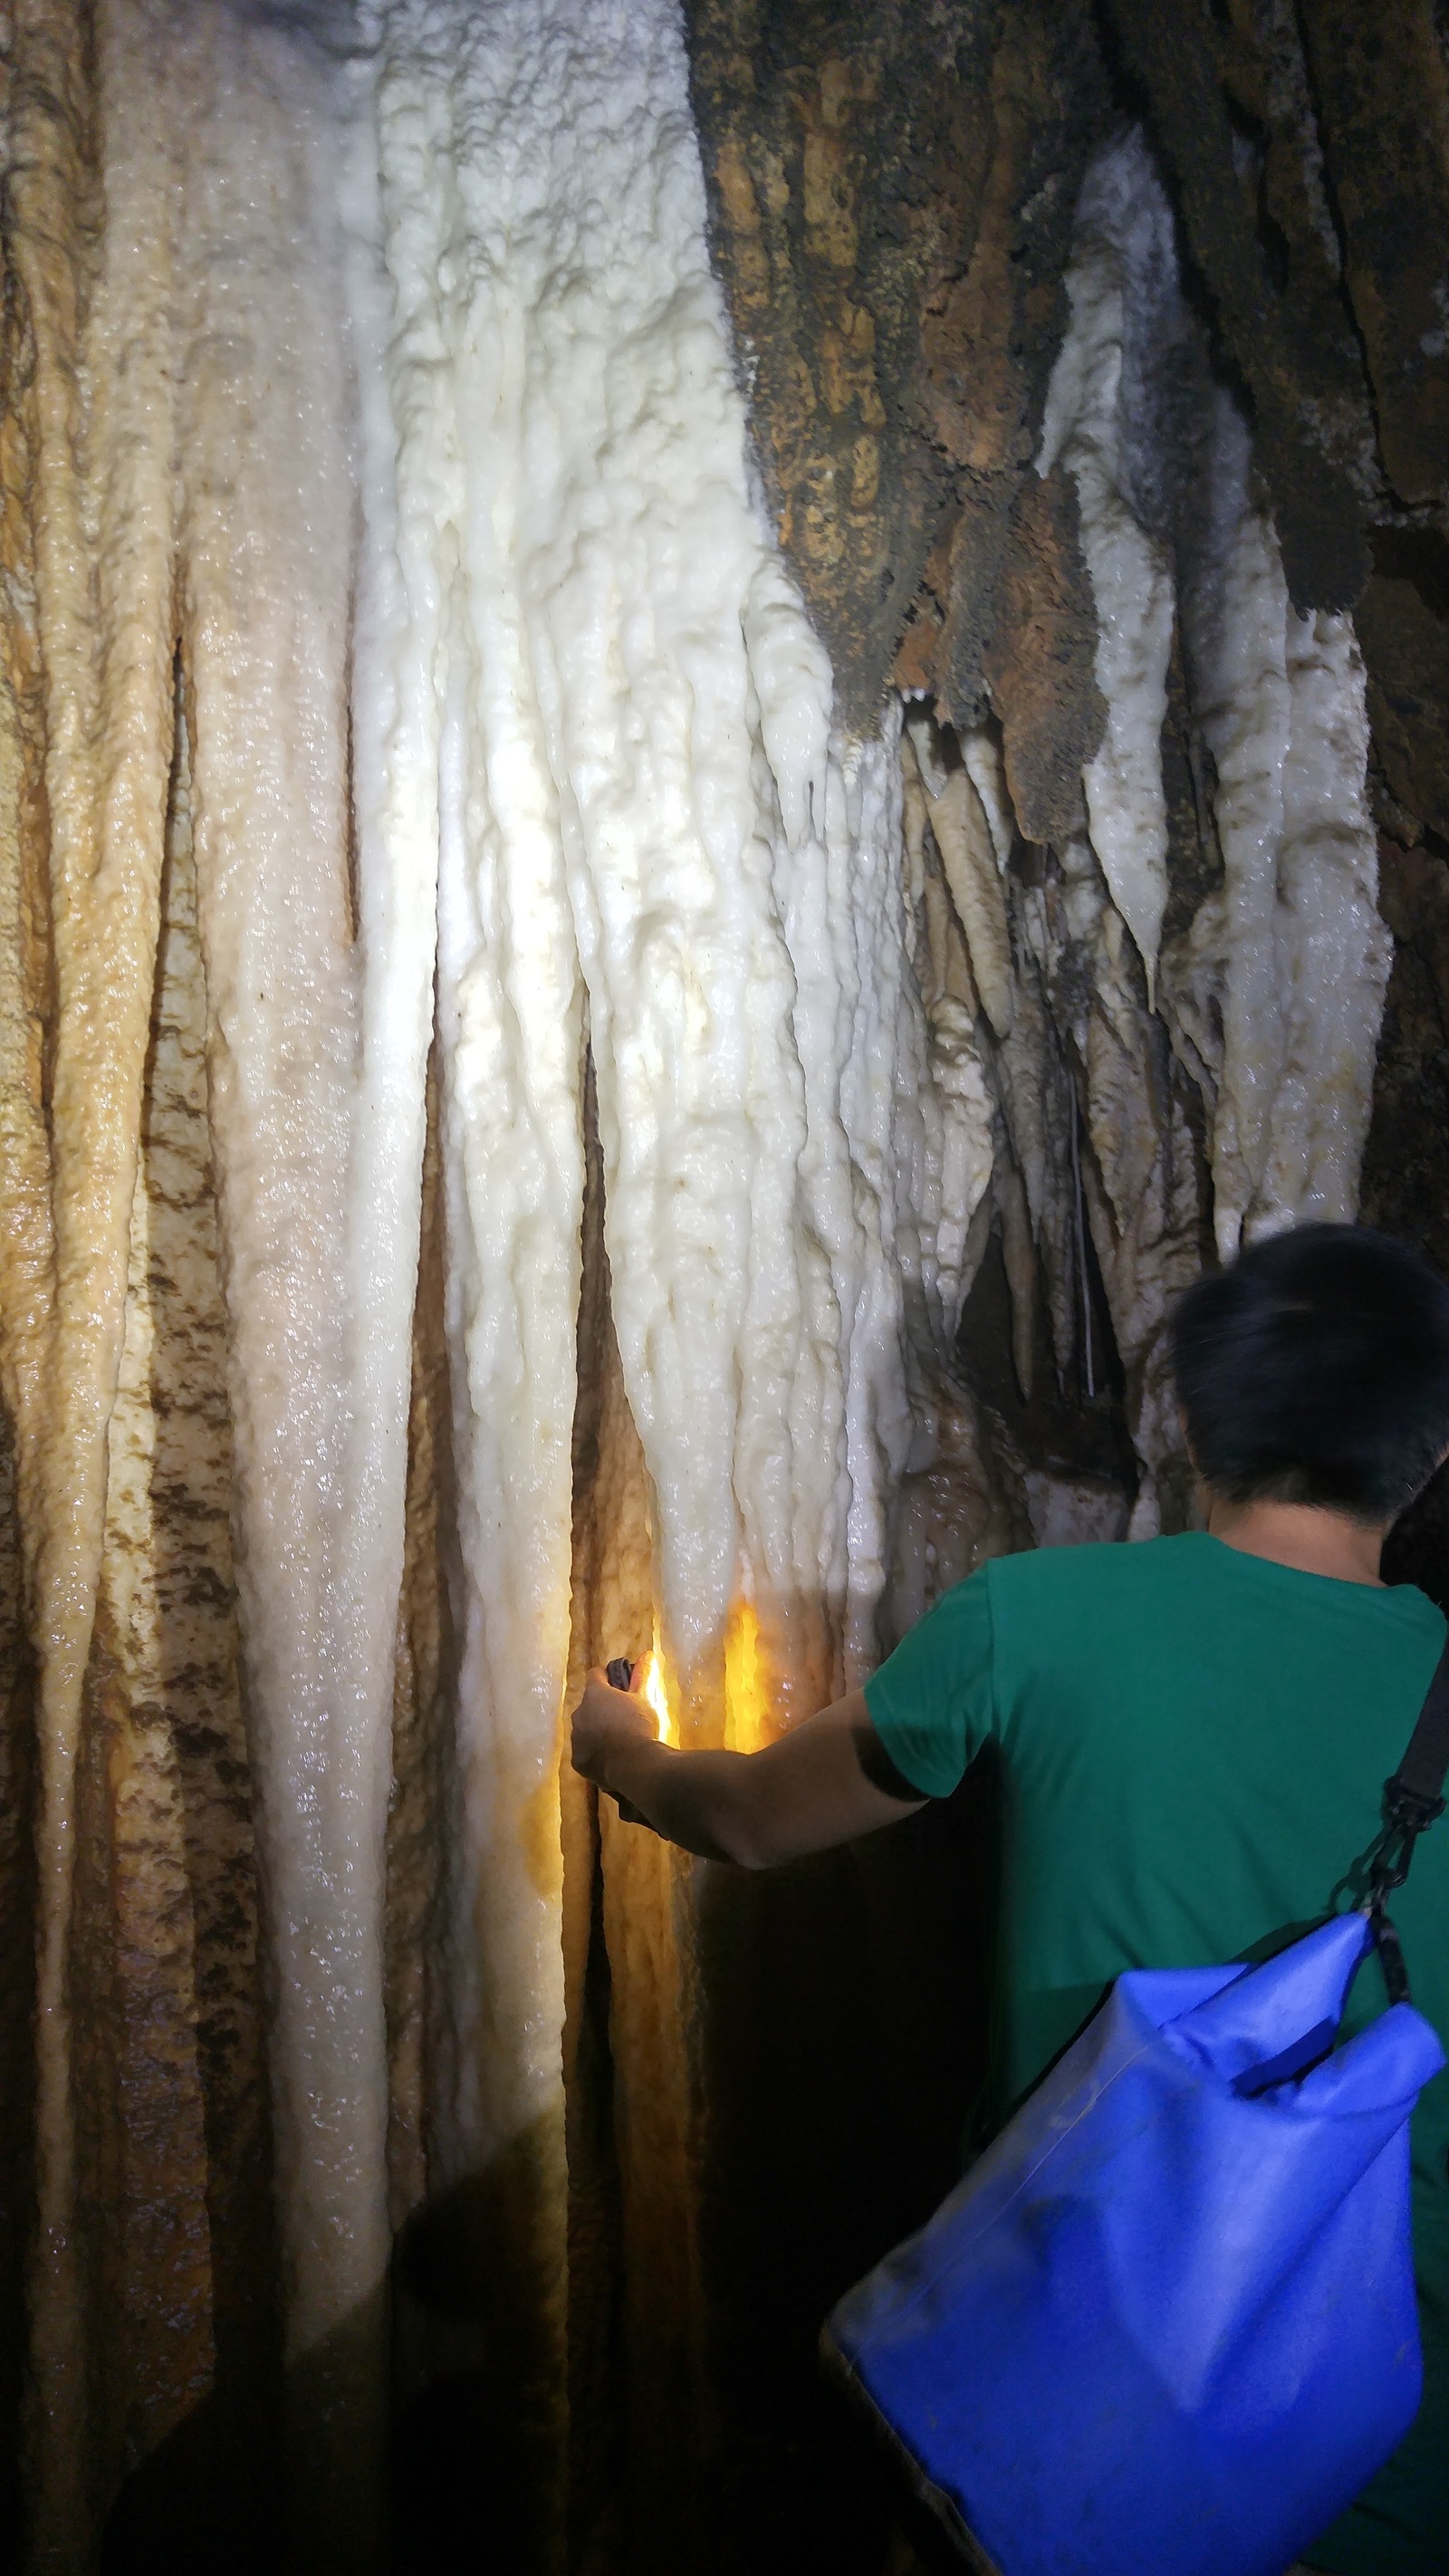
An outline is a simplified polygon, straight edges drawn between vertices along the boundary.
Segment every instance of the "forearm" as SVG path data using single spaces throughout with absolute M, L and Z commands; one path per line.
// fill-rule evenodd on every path
M 584 1766 L 603 1788 L 641 1815 L 656 1832 L 695 1854 L 757 1870 L 830 1848 L 897 1820 L 923 1800 L 891 1766 L 872 1730 L 863 1697 L 857 1690 L 758 1753 L 680 1752 L 639 1731 L 606 1737 L 602 1752 L 586 1759 Z
M 760 1801 L 751 1773 L 753 1757 L 724 1751 L 683 1752 L 656 1741 L 628 1741 L 611 1754 L 604 1788 L 639 1814 L 659 1835 L 698 1856 L 756 1869 L 785 1854 L 768 1849 L 769 1835 L 761 1832 Z

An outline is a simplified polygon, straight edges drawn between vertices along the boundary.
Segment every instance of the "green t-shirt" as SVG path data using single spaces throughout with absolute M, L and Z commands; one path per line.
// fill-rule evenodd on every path
M 992 1561 L 941 1599 L 865 1687 L 871 1719 L 893 1763 L 925 1795 L 948 1795 L 979 1750 L 993 1743 L 1002 1779 L 1003 1868 L 994 2101 L 1001 2117 L 1078 2030 L 1116 1974 L 1131 1967 L 1207 1964 L 1270 1950 L 1344 1901 L 1334 1891 L 1377 1831 L 1383 1783 L 1400 1761 L 1445 1637 L 1443 1616 L 1415 1587 L 1379 1589 L 1297 1572 L 1196 1533 L 1139 1544 L 1053 1549 Z M 1356 2506 L 1306 2555 L 1335 2576 L 1445 2576 L 1449 2558 L 1449 2070 L 1424 2091 L 1414 2130 L 1415 2233 L 1426 2370 L 1425 2399 L 1413 2431 Z M 1449 2048 L 1449 1817 L 1423 1838 L 1410 1879 L 1394 1903 L 1416 2002 Z M 1350 2027 L 1383 2008 L 1382 1978 L 1370 1962 L 1354 1986 Z

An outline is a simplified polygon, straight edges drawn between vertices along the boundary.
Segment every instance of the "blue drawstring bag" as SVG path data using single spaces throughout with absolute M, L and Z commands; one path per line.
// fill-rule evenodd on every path
M 1330 1920 L 1264 1965 L 1123 1973 L 1095 2017 L 934 2217 L 838 2304 L 824 2332 L 823 2354 L 889 2437 L 917 2489 L 971 2566 L 998 2576 L 1280 2576 L 1360 2491 L 1405 2434 L 1419 2405 L 1422 2372 L 1410 2232 L 1408 2121 L 1420 2090 L 1446 2062 L 1436 2033 L 1411 2005 L 1383 1895 L 1404 1878 L 1415 1835 L 1438 1811 L 1449 1746 L 1449 1648 L 1407 1757 L 1389 1788 L 1366 1910 Z M 1386 2013 L 1342 2046 L 1333 2044 L 1354 1973 L 1377 1939 L 1392 2000 Z

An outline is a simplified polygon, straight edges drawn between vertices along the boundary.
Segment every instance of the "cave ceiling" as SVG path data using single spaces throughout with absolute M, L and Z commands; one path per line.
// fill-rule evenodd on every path
M 1185 0 L 1169 10 L 1152 0 L 942 0 L 918 9 L 897 0 L 685 0 L 715 256 L 743 356 L 758 469 L 781 539 L 833 657 L 842 714 L 864 725 L 890 686 L 926 695 L 946 722 L 999 721 L 1018 824 L 1027 841 L 1058 842 L 1081 826 L 1081 771 L 1102 737 L 1103 705 L 1092 673 L 1096 622 L 1071 477 L 1034 474 L 1048 383 L 1067 322 L 1066 270 L 1079 185 L 1095 149 L 1140 119 L 1171 200 L 1199 337 L 1177 372 L 1176 417 L 1160 424 L 1179 479 L 1164 505 L 1179 562 L 1195 543 L 1192 444 L 1206 370 L 1232 390 L 1253 427 L 1253 474 L 1276 525 L 1293 606 L 1352 611 L 1367 666 L 1376 797 L 1396 954 L 1365 1179 L 1365 1210 L 1449 1253 L 1442 911 L 1449 829 L 1449 544 L 1449 85 L 1441 13 L 1422 0 L 1366 11 L 1353 0 Z M 1185 917 L 1212 874 L 1186 777 L 1187 738 L 1177 661 L 1163 745 L 1173 903 Z M 1399 1034 L 1407 1015 L 1420 1033 L 1406 1065 Z M 1417 1182 L 1404 1189 L 1407 1120 Z
M 1169 188 L 1213 369 L 1244 398 L 1296 608 L 1361 609 L 1387 769 L 1407 810 L 1432 821 L 1444 676 L 1439 527 L 1449 463 L 1449 80 L 1432 9 L 1419 4 L 1365 13 L 1349 0 L 1192 0 L 1168 12 L 1151 0 L 1021 0 L 1021 5 L 759 5 L 759 0 L 688 0 L 692 69 L 718 262 L 746 367 L 760 471 L 785 546 L 831 650 L 845 714 L 864 722 L 889 683 L 932 692 L 946 717 L 968 722 L 989 704 L 1007 727 L 1036 737 L 1017 754 L 1027 835 L 1050 838 L 1102 722 L 1091 679 L 1092 610 L 1069 491 L 1032 477 L 1048 380 L 1067 320 L 1063 278 L 1079 184 L 1093 150 L 1129 117 L 1143 118 Z

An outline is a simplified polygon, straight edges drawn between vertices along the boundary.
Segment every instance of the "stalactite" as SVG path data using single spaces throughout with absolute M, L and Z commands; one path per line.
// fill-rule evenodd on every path
M 579 984 L 516 553 L 526 493 L 517 438 L 526 382 L 506 275 L 491 275 L 487 189 L 506 190 L 508 93 L 489 101 L 487 49 L 451 21 L 471 80 L 456 93 L 424 12 L 379 11 L 376 89 L 358 113 L 375 121 L 382 194 L 373 218 L 396 312 L 382 388 L 398 456 L 371 446 L 365 490 L 373 538 L 394 550 L 393 603 L 360 641 L 359 730 L 376 744 L 362 770 L 365 849 L 372 834 L 406 935 L 391 945 L 403 1011 L 432 996 L 431 922 L 437 905 L 442 1144 L 449 1281 L 446 1300 L 464 1605 L 455 1734 L 444 1752 L 447 1831 L 437 2010 L 423 2071 L 427 2187 L 457 2200 L 480 2239 L 470 2257 L 510 2281 L 499 2315 L 519 2349 L 518 2437 L 531 2448 L 533 2498 L 562 2500 L 566 2216 L 561 2049 L 563 2011 L 556 1733 L 568 1645 L 570 1456 L 582 1177 L 579 1110 L 582 1051 Z M 504 117 L 504 133 L 470 166 L 461 137 Z M 469 314 L 473 351 L 459 351 L 457 319 Z M 553 2563 L 558 2525 L 537 2560 Z
M 420 1255 L 412 1343 L 405 1542 L 394 1683 L 391 1793 L 387 1825 L 386 2018 L 389 2048 L 389 2215 L 396 2234 L 426 2203 L 429 2182 L 430 2072 L 437 2039 L 441 1942 L 436 1854 L 445 1837 L 446 1762 L 456 1670 L 457 1514 L 445 1306 L 447 1265 L 443 1195 L 440 1072 L 435 1048 L 429 1060 L 420 1216 Z
M 217 2400 L 253 2438 L 273 2357 L 272 2232 L 252 1785 L 243 1707 L 231 1519 L 233 1466 L 225 1312 L 209 1111 L 208 1004 L 197 928 L 190 747 L 183 715 L 177 718 L 141 1172 L 149 1240 L 146 1288 L 151 1320 L 150 1397 L 156 1428 L 149 1461 L 154 1625 L 145 1647 L 155 1667 L 154 1718 L 169 1730 L 181 1816 L 179 1863 L 186 1875 L 193 1989 L 190 2001 L 205 2148 L 212 2378 Z
M 194 749 L 198 910 L 211 1016 L 209 1079 L 228 1310 L 239 1533 L 237 1564 L 271 1989 L 271 2078 L 295 2502 L 315 2564 L 362 2564 L 377 2545 L 382 2430 L 383 2300 L 387 2255 L 381 1911 L 392 1649 L 402 1543 L 403 1396 L 381 1432 L 355 1419 L 368 1384 L 405 1388 L 412 1290 L 358 1312 L 359 1288 L 378 1274 L 385 1209 L 349 1223 L 358 1174 L 355 1073 L 362 975 L 376 960 L 354 953 L 347 743 L 353 501 L 350 379 L 344 344 L 337 98 L 327 69 L 277 31 L 221 9 L 190 13 L 173 29 L 173 74 L 186 105 L 189 157 L 179 326 L 182 614 Z
M 1174 610 L 1173 579 L 1167 547 L 1136 489 L 1144 445 L 1133 418 L 1142 367 L 1132 341 L 1176 282 L 1171 215 L 1139 129 L 1094 162 L 1079 201 L 1072 263 L 1066 277 L 1073 316 L 1048 391 L 1037 472 L 1044 477 L 1062 459 L 1076 482 L 1098 628 L 1094 675 L 1108 711 L 1104 740 L 1082 772 L 1091 836 L 1114 901 L 1137 942 L 1152 993 L 1166 894 L 1166 818 L 1160 751 Z
M 1203 565 L 1185 615 L 1190 671 L 1217 777 L 1215 809 L 1225 868 L 1224 891 L 1192 934 L 1195 957 L 1221 976 L 1223 1040 L 1213 1147 L 1215 1219 L 1221 1250 L 1231 1254 L 1240 1236 L 1307 1214 L 1340 1218 L 1353 1211 L 1370 1102 L 1373 1060 L 1388 970 L 1390 944 L 1376 909 L 1377 850 L 1366 798 L 1367 732 L 1363 668 L 1349 618 L 1291 609 L 1272 525 L 1249 498 L 1247 431 L 1226 397 L 1218 397 L 1212 457 L 1211 518 Z
M 126 48 L 103 23 L 95 45 L 96 80 L 109 93 L 108 148 L 117 187 L 133 190 L 129 224 L 99 232 L 87 28 L 81 13 L 24 7 L 14 23 L 11 153 L 12 256 L 33 342 L 31 462 L 37 635 L 43 679 L 49 899 L 55 975 L 48 1192 L 55 1285 L 40 1357 L 26 1331 L 35 1309 L 23 1298 L 16 1375 L 37 1390 L 20 1408 L 21 1492 L 39 1674 L 36 2189 L 30 2442 L 35 2557 L 55 2569 L 82 2564 L 98 2466 L 88 2424 L 89 2342 L 79 2220 L 72 2000 L 86 2004 L 89 1964 L 74 1957 L 71 1937 L 81 1692 L 99 1581 L 106 1484 L 106 1428 L 118 1376 L 170 748 L 168 381 L 161 326 L 171 211 L 164 164 L 146 130 L 155 79 L 144 16 Z M 23 1256 L 34 1280 L 44 1257 L 36 1227 Z M 38 1172 L 21 1200 L 28 1216 L 38 1197 Z
M 104 1970 L 91 2033 L 86 2123 L 92 2135 L 88 2221 L 114 2327 L 97 2358 L 94 2445 L 114 2477 L 158 2446 L 216 2388 L 228 2409 L 256 2416 L 271 2240 L 259 2143 L 262 2063 L 249 1781 L 241 1711 L 230 1537 L 231 1439 L 207 1100 L 206 999 L 197 937 L 188 742 L 181 722 L 171 787 L 159 941 L 119 1382 L 109 1425 L 105 1538 L 83 1718 L 91 1793 L 81 1875 Z
M 0 1612 L 5 1626 L 0 1651 L 0 2052 L 0 2333 L 5 2353 L 0 2365 L 0 2548 L 19 2552 L 18 2474 L 26 2359 L 25 2278 L 33 2204 L 33 1886 L 35 1673 L 28 1591 L 36 1526 L 37 1441 L 43 1424 L 41 1375 L 52 1286 L 48 1137 L 45 1118 L 45 1035 L 52 1013 L 43 691 L 36 614 L 32 503 L 35 441 L 34 339 L 19 282 L 7 267 L 0 335 L 0 635 L 0 1192 L 5 1213 L 0 1235 Z
M 1049 388 L 1038 471 L 1065 460 L 1075 480 L 1099 626 L 1096 677 L 1109 713 L 1104 741 L 1083 770 L 1083 834 L 1049 854 L 1038 883 L 1015 898 L 1017 992 L 1028 993 L 1034 956 L 1054 1029 L 1068 1036 L 1088 1158 L 1084 1193 L 1127 1384 L 1127 1412 L 1145 1479 L 1133 1528 L 1140 1534 L 1186 1509 L 1187 1476 L 1163 1370 L 1161 1327 L 1172 1296 L 1200 1267 L 1207 1216 L 1195 1144 L 1197 1118 L 1207 1123 L 1217 1241 L 1230 1254 L 1240 1232 L 1313 1214 L 1349 1215 L 1355 1200 L 1388 950 L 1374 910 L 1376 866 L 1365 800 L 1367 742 L 1361 666 L 1348 619 L 1291 611 L 1271 525 L 1247 495 L 1248 434 L 1228 393 L 1215 392 L 1180 285 L 1169 205 L 1140 131 L 1132 129 L 1097 155 L 1082 190 L 1068 284 L 1073 316 Z M 1058 1091 L 1039 1076 L 1052 1051 L 1041 1028 L 987 1051 L 1048 1274 L 1059 1366 L 1068 1348 L 1066 1141 Z M 1213 767 L 1212 813 L 1226 874 L 1175 932 L 1155 1010 L 1170 838 L 1162 753 L 1177 594 L 1181 596 L 1189 720 Z M 938 795 L 945 850 L 957 829 Z M 1206 418 L 1185 410 L 1195 390 Z
M 1059 877 L 1048 899 L 1030 913 L 1057 1023 L 1069 1034 L 1082 1108 L 1081 1180 L 1126 1385 L 1127 1419 L 1144 1477 L 1134 1516 L 1135 1536 L 1183 1525 L 1188 1495 L 1180 1432 L 1167 1376 L 1162 1327 L 1175 1296 L 1199 1272 L 1203 1246 L 1203 1193 L 1190 1130 L 1164 1027 L 1146 1006 L 1131 966 L 1127 932 L 1112 904 L 1091 846 L 1082 841 L 1061 853 Z
M 970 773 L 963 764 L 945 778 L 932 803 L 931 820 L 956 912 L 966 938 L 973 975 L 993 1033 L 999 1038 L 1008 1035 L 1014 1014 L 1013 973 L 1005 897 L 986 812 Z

